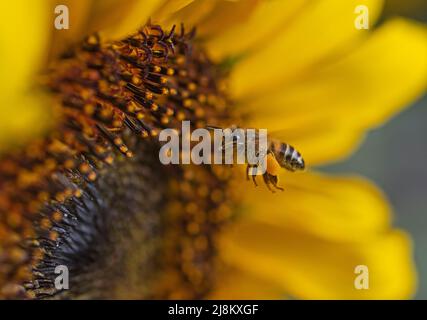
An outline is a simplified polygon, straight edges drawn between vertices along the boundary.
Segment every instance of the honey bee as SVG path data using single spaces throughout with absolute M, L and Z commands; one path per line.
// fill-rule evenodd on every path
M 267 136 L 267 146 L 266 150 L 261 150 L 259 143 L 260 141 L 258 133 L 252 139 L 248 139 L 245 143 L 241 132 L 240 134 L 234 135 L 232 141 L 223 145 L 221 150 L 226 150 L 229 148 L 235 148 L 238 150 L 246 146 L 255 146 L 257 151 L 256 154 L 259 160 L 258 164 L 251 164 L 247 163 L 246 170 L 246 176 L 249 181 L 251 174 L 253 183 L 257 186 L 256 177 L 261 166 L 261 170 L 264 182 L 270 191 L 275 192 L 275 189 L 283 191 L 284 189 L 278 185 L 278 177 L 280 169 L 284 168 L 285 169 L 292 172 L 305 169 L 305 162 L 300 152 L 296 150 L 293 146 Z M 208 127 L 212 130 L 219 127 Z M 233 132 L 235 132 L 236 127 L 232 127 Z M 248 143 L 253 141 L 255 143 Z
M 292 172 L 305 169 L 305 163 L 301 154 L 291 145 L 273 139 L 268 142 L 268 148 L 264 160 L 266 166 L 266 170 L 263 174 L 263 179 L 269 190 L 274 192 L 271 185 L 276 189 L 283 191 L 282 187 L 278 186 L 278 178 L 279 170 L 282 168 Z M 252 166 L 248 164 L 246 170 L 247 179 L 249 180 L 249 172 Z M 257 176 L 252 174 L 252 179 L 255 185 L 257 185 L 255 178 Z

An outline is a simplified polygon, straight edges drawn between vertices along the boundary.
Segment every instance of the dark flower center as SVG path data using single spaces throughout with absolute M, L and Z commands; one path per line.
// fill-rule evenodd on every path
M 47 88 L 52 92 L 58 115 L 55 127 L 46 137 L 31 143 L 22 151 L 5 156 L 0 161 L 0 294 L 4 297 L 69 298 L 199 298 L 208 293 L 214 280 L 216 248 L 215 237 L 230 214 L 232 202 L 226 192 L 229 172 L 215 166 L 162 166 L 158 158 L 159 145 L 156 137 L 163 128 L 181 128 L 181 120 L 190 120 L 195 128 L 210 125 L 226 125 L 233 122 L 225 89 L 225 75 L 193 41 L 194 33 L 167 31 L 156 25 L 148 25 L 122 41 L 103 43 L 97 35 L 90 36 L 79 46 L 63 55 L 51 68 L 47 77 Z M 55 268 L 63 264 L 69 269 L 69 290 L 55 288 Z

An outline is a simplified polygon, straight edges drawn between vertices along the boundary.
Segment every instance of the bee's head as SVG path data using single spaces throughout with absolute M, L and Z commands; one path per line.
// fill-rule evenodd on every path
M 291 171 L 304 170 L 305 168 L 305 163 L 300 153 L 295 151 L 293 154 L 285 156 L 283 153 L 279 155 L 279 160 L 278 160 L 281 166 L 286 169 Z
M 299 157 L 296 158 L 293 162 L 293 167 L 298 170 L 304 170 L 305 168 L 305 164 L 304 160 L 300 154 Z
M 303 170 L 305 169 L 305 163 L 303 159 L 301 154 L 292 146 L 281 142 L 277 142 L 272 144 L 272 151 L 277 161 L 281 167 L 286 169 L 290 171 Z

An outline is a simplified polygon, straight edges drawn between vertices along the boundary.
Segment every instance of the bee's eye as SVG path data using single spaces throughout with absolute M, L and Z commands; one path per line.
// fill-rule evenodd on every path
M 305 163 L 303 159 L 301 158 L 303 157 L 299 157 L 296 161 L 296 164 L 298 168 L 303 169 L 305 168 Z

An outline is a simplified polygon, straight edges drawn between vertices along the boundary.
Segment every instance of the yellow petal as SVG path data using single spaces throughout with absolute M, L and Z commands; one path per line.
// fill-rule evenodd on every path
M 209 14 L 198 24 L 197 29 L 198 34 L 204 37 L 219 34 L 232 27 L 238 24 L 245 23 L 260 3 L 260 0 L 239 0 L 235 1 L 223 0 L 215 0 L 216 3 Z
M 311 167 L 343 159 L 354 151 L 364 139 L 364 131 L 347 126 L 339 121 L 333 115 L 329 118 L 325 119 L 317 112 L 312 114 L 302 115 L 298 119 L 284 113 L 275 114 L 269 113 L 268 108 L 261 106 L 258 113 L 252 115 L 253 117 L 245 122 L 245 126 L 253 128 L 267 128 L 270 135 L 275 138 L 283 142 L 290 144 L 298 149 L 305 159 L 308 166 Z
M 70 28 L 67 30 L 55 30 L 52 23 L 52 47 L 50 57 L 53 58 L 89 34 L 96 32 L 101 32 L 104 39 L 119 39 L 124 37 L 128 34 L 134 32 L 140 27 L 147 22 L 149 18 L 153 16 L 155 11 L 162 7 L 166 0 L 66 0 L 62 1 L 58 0 L 50 0 L 50 12 L 54 12 L 55 5 L 64 4 L 69 8 L 69 18 Z
M 350 153 L 368 128 L 380 125 L 419 96 L 424 93 L 427 86 L 427 33 L 425 28 L 403 20 L 395 20 L 386 24 L 350 54 L 343 58 L 297 80 L 291 85 L 284 87 L 279 91 L 240 104 L 243 109 L 251 114 L 248 124 L 263 128 L 267 128 L 271 131 L 280 130 L 280 137 L 288 142 L 294 143 L 307 158 L 312 165 L 339 159 Z
M 213 9 L 217 3 L 215 0 L 198 0 L 192 2 L 188 5 L 172 14 L 165 22 L 167 26 L 178 25 L 178 26 L 182 23 L 184 23 L 185 28 L 188 29 L 195 27 L 197 28 L 197 34 L 200 35 L 198 27 L 211 13 Z
M 382 1 L 376 0 L 348 0 L 344 1 L 338 0 L 324 0 L 322 1 L 310 2 L 309 6 L 294 20 L 281 30 L 277 31 L 281 33 L 271 41 L 260 43 L 265 47 L 238 64 L 232 75 L 233 92 L 238 97 L 257 94 L 286 82 L 324 60 L 346 50 L 360 38 L 367 34 L 366 30 L 357 30 L 353 24 L 357 16 L 354 11 L 358 5 L 366 5 L 369 9 L 369 17 L 371 26 L 378 16 L 382 6 Z
M 224 57 L 241 54 L 256 51 L 261 48 L 267 43 L 276 37 L 279 33 L 281 29 L 285 28 L 287 24 L 291 23 L 291 19 L 298 19 L 298 15 L 305 9 L 308 4 L 308 0 L 293 0 L 289 1 L 262 1 L 256 8 L 247 20 L 242 23 L 236 24 L 220 32 L 216 33 L 212 39 L 208 41 L 206 45 L 212 58 L 219 60 Z
M 283 171 L 279 178 L 279 185 L 284 188 L 285 192 L 271 193 L 261 182 L 262 178 L 258 177 L 260 184 L 258 188 L 253 187 L 249 181 L 244 196 L 248 205 L 248 218 L 255 221 L 287 228 L 297 228 L 324 238 L 345 241 L 363 241 L 367 239 L 358 239 L 361 233 L 366 238 L 387 230 L 390 226 L 390 209 L 384 196 L 381 191 L 368 181 L 360 177 L 328 176 L 313 172 L 291 173 Z
M 25 91 L 21 92 L 14 96 L 11 96 L 7 99 L 0 99 L 0 154 L 14 147 L 24 144 L 30 140 L 35 138 L 46 132 L 52 123 L 53 116 L 51 107 L 52 103 L 47 97 L 34 90 Z
M 18 0 L 16 1 L 0 1 L 0 45 L 1 95 L 0 99 L 8 100 L 8 96 L 13 95 L 21 90 L 26 89 L 31 83 L 30 79 L 39 68 L 46 48 L 46 42 L 48 34 L 46 32 L 49 19 L 49 12 L 45 2 L 39 3 Z M 6 108 L 3 104 L 0 108 Z
M 255 276 L 279 284 L 286 293 L 297 298 L 308 299 L 400 299 L 409 298 L 414 293 L 415 281 L 415 272 L 411 256 L 411 247 L 408 237 L 400 231 L 392 231 L 378 234 L 375 238 L 370 237 L 366 242 L 362 231 L 359 236 L 360 242 L 335 242 L 316 237 L 312 234 L 303 232 L 297 228 L 288 228 L 243 220 L 224 236 L 220 252 L 224 260 L 231 265 Z M 368 278 L 369 290 L 356 289 L 354 284 L 356 279 L 355 268 L 359 265 L 368 266 Z
M 93 0 L 50 0 L 48 8 L 45 9 L 50 13 L 50 17 L 56 17 L 54 15 L 56 6 L 61 5 L 67 6 L 69 15 L 69 29 L 65 30 L 58 30 L 54 27 L 53 18 L 50 22 L 49 26 L 50 28 L 45 31 L 46 33 L 51 32 L 49 59 L 50 61 L 62 53 L 72 45 L 83 38 L 89 32 L 94 31 L 89 28 L 93 6 L 94 4 Z
M 159 7 L 153 14 L 153 20 L 158 22 L 161 23 L 168 20 L 171 16 L 172 15 L 178 11 L 183 9 L 190 5 L 195 0 L 166 0 L 163 4 L 159 6 Z
M 216 278 L 214 288 L 208 297 L 208 299 L 224 299 L 228 300 L 245 299 L 255 299 L 259 300 L 266 299 L 278 299 L 283 298 L 283 290 L 276 284 L 270 281 L 266 281 L 265 279 L 261 279 L 251 274 L 249 274 L 237 269 L 226 266 L 219 272 L 219 274 Z
M 71 45 L 79 41 L 88 34 L 95 32 L 101 32 L 106 39 L 119 39 L 135 31 L 150 19 L 155 23 L 160 23 L 164 26 L 166 22 L 170 20 L 171 16 L 178 11 L 184 10 L 195 0 L 66 0 L 62 1 L 56 0 L 52 0 L 50 5 L 52 13 L 56 5 L 63 4 L 69 8 L 70 18 L 70 29 L 65 32 L 62 30 L 53 30 L 52 52 L 52 56 L 56 56 Z M 187 22 L 184 20 L 178 23 Z M 209 1 L 214 4 L 214 1 Z
M 146 23 L 156 10 L 161 7 L 165 0 L 95 0 L 91 14 L 91 21 L 87 31 L 102 31 L 102 33 L 106 38 L 115 39 L 120 39 L 133 32 Z
M 0 6 L 0 68 L 1 72 L 0 95 L 0 150 L 3 151 L 6 147 L 13 146 L 24 141 L 44 129 L 47 124 L 48 113 L 47 106 L 39 96 L 34 99 L 31 90 L 35 83 L 34 76 L 41 66 L 46 48 L 47 32 L 47 24 L 51 22 L 48 9 L 45 2 L 38 3 L 25 1 L 1 1 Z

